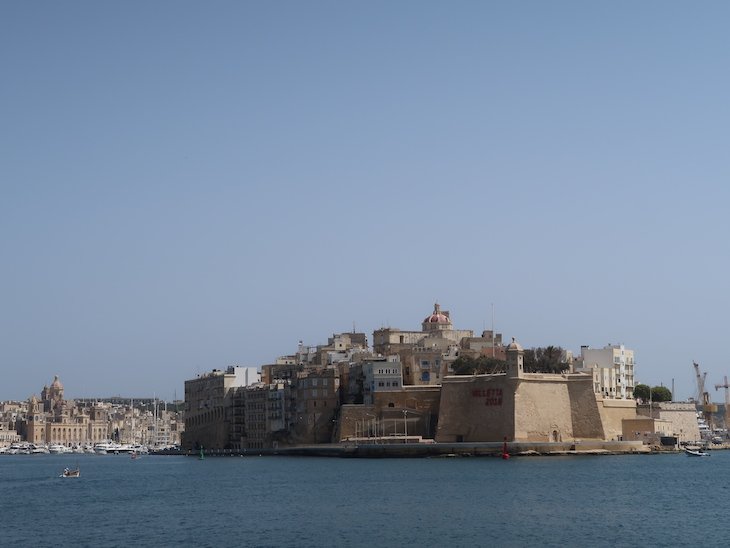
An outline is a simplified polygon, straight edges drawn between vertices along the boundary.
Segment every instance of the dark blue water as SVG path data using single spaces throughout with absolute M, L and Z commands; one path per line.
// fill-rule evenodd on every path
M 188 457 L 150 456 L 132 460 L 129 456 L 61 455 L 0 456 L 0 546 L 113 546 L 523 546 L 729 546 L 725 525 L 730 505 L 730 451 L 715 451 L 710 458 L 687 457 L 683 454 L 646 456 L 527 457 L 504 460 L 493 458 L 391 459 L 374 460 L 277 457 L 234 457 L 197 459 Z M 58 478 L 64 466 L 81 467 L 80 479 Z

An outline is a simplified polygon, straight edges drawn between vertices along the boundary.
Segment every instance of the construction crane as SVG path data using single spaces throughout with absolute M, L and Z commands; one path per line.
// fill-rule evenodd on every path
M 697 386 L 697 396 L 696 400 L 698 404 L 702 404 L 704 402 L 704 398 L 705 390 L 704 391 L 706 377 L 707 373 L 701 374 L 700 369 L 698 363 L 693 361 L 693 364 L 695 371 Z
M 699 407 L 703 414 L 705 421 L 710 428 L 712 428 L 712 414 L 718 412 L 717 405 L 711 403 L 710 400 L 709 394 L 705 389 L 705 384 L 707 373 L 701 374 L 699 364 L 693 361 L 698 387 L 698 400 Z
M 728 429 L 728 415 L 730 407 L 730 386 L 727 376 L 724 376 L 724 384 L 716 384 L 714 389 L 725 388 L 725 405 L 724 410 L 725 424 L 725 428 Z

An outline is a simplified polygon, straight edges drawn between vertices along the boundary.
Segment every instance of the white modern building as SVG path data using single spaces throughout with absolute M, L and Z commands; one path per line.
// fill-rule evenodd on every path
M 575 372 L 592 373 L 594 392 L 606 398 L 613 399 L 633 399 L 634 381 L 634 350 L 627 349 L 622 343 L 615 345 L 608 345 L 600 349 L 593 349 L 588 346 L 581 346 L 581 355 L 575 361 Z

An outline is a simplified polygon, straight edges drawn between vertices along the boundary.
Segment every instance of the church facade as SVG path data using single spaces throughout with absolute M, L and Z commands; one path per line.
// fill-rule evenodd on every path
M 108 410 L 100 406 L 80 407 L 73 401 L 64 399 L 64 388 L 57 375 L 50 386 L 44 386 L 40 399 L 33 395 L 28 402 L 28 410 L 25 427 L 26 439 L 29 443 L 42 444 L 59 444 L 69 447 L 84 445 L 92 445 L 110 438 Z

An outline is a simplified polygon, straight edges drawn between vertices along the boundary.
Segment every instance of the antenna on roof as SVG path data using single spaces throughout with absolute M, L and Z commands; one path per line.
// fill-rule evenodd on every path
M 492 356 L 494 359 L 495 355 L 495 342 L 494 319 L 494 303 L 491 303 L 492 313 Z

